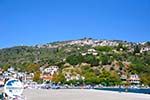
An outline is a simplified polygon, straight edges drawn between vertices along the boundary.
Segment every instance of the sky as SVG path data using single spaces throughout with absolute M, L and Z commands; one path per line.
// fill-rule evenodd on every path
M 78 39 L 86 37 L 97 39 L 125 40 L 130 41 L 136 42 L 149 41 L 150 39 L 150 0 L 0 0 L 0 48 L 4 48 L 9 47 L 21 45 L 28 45 L 43 44 L 55 41 Z

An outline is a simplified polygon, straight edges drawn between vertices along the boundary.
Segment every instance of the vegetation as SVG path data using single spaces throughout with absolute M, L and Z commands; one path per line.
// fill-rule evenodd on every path
M 9 67 L 14 66 L 16 70 L 24 72 L 33 73 L 35 74 L 34 78 L 34 82 L 40 80 L 40 67 L 45 65 L 49 66 L 51 65 L 55 65 L 59 66 L 59 73 L 55 74 L 53 77 L 53 81 L 56 83 L 66 83 L 71 84 L 69 83 L 75 84 L 79 83 L 92 84 L 102 84 L 107 86 L 112 85 L 116 85 L 121 84 L 120 76 L 121 72 L 128 76 L 132 74 L 137 74 L 140 76 L 141 82 L 142 84 L 149 85 L 150 87 L 150 51 L 143 52 L 141 53 L 140 51 L 142 46 L 141 45 L 137 45 L 125 46 L 125 44 L 121 43 L 118 44 L 120 45 L 114 47 L 110 46 L 97 46 L 93 48 L 92 46 L 68 45 L 52 48 L 45 47 L 43 48 L 39 48 L 36 46 L 31 47 L 27 46 L 20 46 L 11 48 L 1 49 L 0 50 L 0 67 L 4 69 L 5 72 Z M 77 80 L 73 80 L 66 82 L 65 79 L 64 75 L 62 72 L 62 70 L 69 67 L 73 67 L 75 69 L 77 68 L 81 70 L 79 72 L 76 72 L 78 70 L 72 70 L 72 74 L 74 72 L 86 78 L 83 80 L 84 79 Z M 84 55 L 81 54 L 89 51 L 87 50 L 89 49 L 95 49 L 98 54 L 97 55 L 93 55 L 92 53 Z M 145 46 L 149 46 L 150 42 L 146 42 Z M 59 45 L 59 41 L 58 43 L 50 44 L 53 45 Z M 133 48 L 134 50 L 129 52 L 129 50 L 132 50 Z M 68 63 L 71 65 L 64 65 Z M 87 64 L 85 66 L 81 65 L 83 64 Z
M 56 83 L 65 83 L 65 79 L 64 75 L 60 72 L 59 73 L 55 73 L 53 77 L 52 81 Z
M 109 52 L 113 50 L 113 48 L 108 46 L 97 46 L 95 49 L 99 51 Z
M 74 65 L 81 64 L 83 60 L 83 58 L 81 54 L 73 54 L 75 55 L 71 55 L 66 58 L 66 62 L 71 63 L 69 64 Z
M 41 73 L 42 72 L 38 71 L 34 73 L 34 76 L 33 81 L 38 82 L 40 81 L 40 75 Z

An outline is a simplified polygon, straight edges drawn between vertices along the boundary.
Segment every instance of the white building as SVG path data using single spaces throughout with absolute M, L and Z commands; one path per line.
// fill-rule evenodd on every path
M 58 66 L 51 66 L 49 67 L 44 69 L 43 73 L 47 73 L 53 75 L 54 75 L 54 72 L 55 74 L 58 70 L 59 69 Z
M 129 80 L 128 78 L 129 83 L 134 84 L 139 84 L 140 83 L 140 79 L 138 75 L 136 74 L 132 75 L 130 75 Z
M 144 47 L 142 48 L 141 48 L 140 52 L 142 53 L 143 52 L 150 51 L 150 47 Z

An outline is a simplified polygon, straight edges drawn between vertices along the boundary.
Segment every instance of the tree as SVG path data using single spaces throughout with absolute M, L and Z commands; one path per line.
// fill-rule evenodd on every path
M 144 85 L 146 85 L 150 86 L 150 73 L 145 73 L 140 75 L 141 81 Z
M 33 72 L 39 71 L 39 69 L 40 65 L 38 64 L 29 64 L 26 69 L 26 71 L 30 73 Z
M 106 65 L 109 64 L 109 56 L 105 55 L 100 55 L 99 59 L 100 59 L 102 65 Z
M 6 71 L 7 71 L 10 66 L 10 64 L 6 64 L 3 66 L 3 70 Z
M 82 55 L 80 54 L 74 54 L 72 55 L 71 55 L 66 58 L 66 62 L 67 62 L 72 65 L 76 65 L 82 63 L 83 59 Z
M 119 75 L 115 72 L 114 71 L 110 72 L 103 70 L 99 77 L 100 81 L 101 84 L 105 86 L 112 86 L 120 84 L 121 82 Z
M 40 71 L 36 71 L 34 74 L 33 81 L 38 82 L 40 79 L 41 72 Z
M 138 45 L 137 44 L 134 48 L 134 54 L 139 53 L 140 53 L 140 46 Z
M 99 64 L 99 60 L 97 59 L 96 58 L 96 57 L 90 54 L 85 56 L 84 57 L 84 62 L 87 63 L 91 64 L 93 66 L 97 66 Z
M 94 85 L 95 84 L 99 84 L 99 80 L 98 76 L 95 76 L 97 75 L 93 72 L 86 72 L 84 75 L 85 79 L 85 83 L 88 84 Z
M 150 70 L 148 66 L 146 66 L 143 64 L 139 62 L 137 63 L 132 64 L 130 69 L 132 73 L 133 71 L 136 72 L 137 74 L 144 73 L 148 73 L 149 72 L 150 74 Z
M 65 82 L 65 78 L 63 74 L 59 72 L 60 73 L 55 73 L 53 76 L 52 81 L 56 83 L 60 83 L 58 82 L 64 83 Z
M 97 46 L 95 49 L 99 51 L 109 52 L 113 50 L 113 48 L 109 46 Z

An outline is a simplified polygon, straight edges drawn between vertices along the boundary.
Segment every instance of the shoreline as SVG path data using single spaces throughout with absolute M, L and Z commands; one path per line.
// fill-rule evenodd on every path
M 150 95 L 146 94 L 132 93 L 128 93 L 120 92 L 122 93 L 111 91 L 98 90 L 90 89 L 56 89 L 58 90 L 51 89 L 47 90 L 43 89 L 25 89 L 23 95 L 28 100 L 42 100 L 40 99 L 47 100 L 99 100 L 99 98 L 103 98 L 103 100 L 121 100 L 119 99 L 124 100 L 150 100 Z

